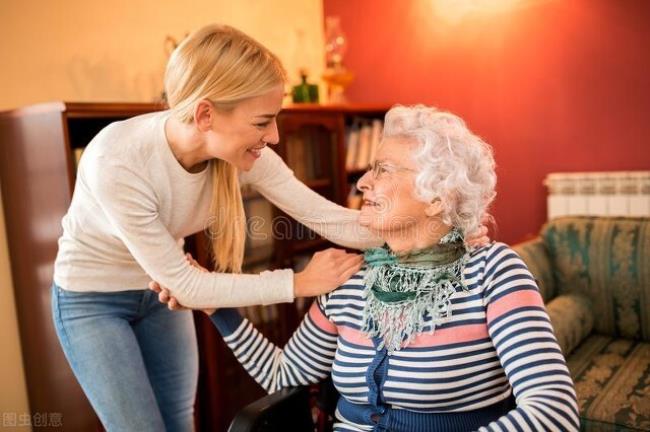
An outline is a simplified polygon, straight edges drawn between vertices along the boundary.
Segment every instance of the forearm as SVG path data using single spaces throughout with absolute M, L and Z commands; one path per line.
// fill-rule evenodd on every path
M 329 375 L 336 345 L 335 336 L 324 334 L 307 317 L 303 322 L 284 349 L 277 347 L 262 335 L 249 321 L 245 319 L 234 309 L 220 309 L 210 316 L 211 320 L 235 355 L 238 360 L 251 376 L 268 392 L 273 392 L 284 387 L 302 385 L 319 382 Z M 315 350 L 315 343 L 313 334 L 319 336 L 319 346 L 327 346 L 329 350 L 319 352 Z
M 518 402 L 518 407 L 512 410 L 495 421 L 479 429 L 479 432 L 518 432 L 526 429 L 531 425 L 533 430 L 541 432 L 548 431 L 578 432 L 579 428 L 579 419 L 574 400 L 575 396 L 568 393 L 567 389 L 561 386 L 542 386 L 536 390 L 537 395 L 529 395 L 522 401 Z
M 381 246 L 383 241 L 358 223 L 358 210 L 349 209 L 330 201 L 312 190 L 295 177 L 293 173 L 276 153 L 266 148 L 262 157 L 250 172 L 242 174 L 242 181 L 250 184 L 270 201 L 286 213 L 312 230 L 338 245 L 356 249 L 364 249 Z
M 359 224 L 358 219 L 359 211 L 346 208 L 326 199 L 310 189 L 295 178 L 291 178 L 285 182 L 282 189 L 262 191 L 265 196 L 286 213 L 315 232 L 336 244 L 345 247 L 362 250 L 383 245 L 382 239 L 376 236 Z M 293 198 L 286 201 L 285 196 Z
M 204 272 L 189 266 L 178 274 L 163 274 L 158 281 L 169 290 L 170 294 L 177 299 L 180 304 L 193 309 L 238 307 L 256 305 L 265 305 L 284 302 L 291 302 L 294 298 L 293 291 L 294 271 L 288 269 L 262 272 L 258 275 L 220 273 L 212 272 Z

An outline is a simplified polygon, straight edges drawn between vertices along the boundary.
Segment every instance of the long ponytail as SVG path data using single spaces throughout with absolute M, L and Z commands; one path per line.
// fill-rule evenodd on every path
M 179 120 L 188 123 L 193 121 L 194 106 L 202 100 L 210 100 L 217 109 L 226 111 L 234 109 L 240 101 L 265 94 L 277 85 L 286 83 L 286 73 L 278 58 L 260 43 L 240 31 L 229 26 L 213 24 L 200 29 L 183 40 L 173 52 L 167 65 L 165 76 L 165 90 L 171 111 Z M 241 272 L 245 243 L 245 217 L 236 168 L 223 160 L 210 160 L 213 182 L 213 194 L 210 220 L 207 227 L 212 245 L 212 253 L 216 271 Z

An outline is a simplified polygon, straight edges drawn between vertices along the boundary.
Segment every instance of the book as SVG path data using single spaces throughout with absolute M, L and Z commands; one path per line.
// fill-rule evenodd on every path
M 362 169 L 366 167 L 370 162 L 370 149 L 371 141 L 370 143 L 371 136 L 372 126 L 366 122 L 361 126 L 359 134 L 358 152 L 354 166 L 357 169 Z
M 295 134 L 287 136 L 286 143 L 287 163 L 293 171 L 295 176 L 302 181 L 307 180 L 307 171 L 304 158 L 305 156 L 305 143 L 303 139 Z
M 381 140 L 383 132 L 383 121 L 379 119 L 374 119 L 372 122 L 370 137 L 370 152 L 367 164 L 366 165 L 371 163 L 375 160 L 377 149 Z
M 356 165 L 356 160 L 358 151 L 359 131 L 359 127 L 355 124 L 348 129 L 346 136 L 346 159 L 345 166 L 347 171 L 351 171 L 355 169 Z

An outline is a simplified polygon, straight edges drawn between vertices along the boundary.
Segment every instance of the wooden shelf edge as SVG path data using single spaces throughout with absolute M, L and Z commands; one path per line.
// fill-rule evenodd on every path
M 11 117 L 16 117 L 51 112 L 58 112 L 65 113 L 70 118 L 86 118 L 114 116 L 132 116 L 167 109 L 166 104 L 152 102 L 148 103 L 144 102 L 75 102 L 53 101 L 32 105 L 25 107 L 8 110 L 0 112 L 0 116 Z
M 361 115 L 366 114 L 374 114 L 381 113 L 382 117 L 394 104 L 389 103 L 379 104 L 356 104 L 353 103 L 349 104 L 290 104 L 283 107 L 282 112 L 292 113 L 309 112 L 316 112 L 321 113 L 325 112 L 351 114 L 357 114 Z

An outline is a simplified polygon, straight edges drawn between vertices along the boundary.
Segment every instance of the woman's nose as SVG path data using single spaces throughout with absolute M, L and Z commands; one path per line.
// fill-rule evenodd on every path
M 361 176 L 357 182 L 356 186 L 358 190 L 364 192 L 371 189 L 372 175 L 370 171 L 368 171 Z
M 267 134 L 265 134 L 263 138 L 264 142 L 268 143 L 269 144 L 278 144 L 279 142 L 279 133 L 278 129 L 277 122 L 274 120 L 270 126 L 270 129 Z

